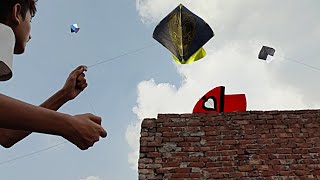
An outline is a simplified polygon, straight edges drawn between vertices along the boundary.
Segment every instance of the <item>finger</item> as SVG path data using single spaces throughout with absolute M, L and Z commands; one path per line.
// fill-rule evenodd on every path
M 77 70 L 73 72 L 69 75 L 69 78 L 73 80 L 73 81 L 77 81 L 78 76 L 83 73 L 83 69 L 78 69 L 80 70 Z
M 79 85 L 78 84 L 75 88 L 81 91 L 85 90 L 85 89 L 88 85 L 86 82 L 85 84 Z
M 85 75 L 86 74 L 82 73 L 81 74 L 77 76 L 77 81 L 80 81 L 85 80 Z
M 86 83 L 81 86 L 81 90 L 83 90 L 89 85 Z
M 77 77 L 81 74 L 85 72 L 83 71 L 87 71 L 83 68 L 81 68 L 77 70 L 72 73 L 74 75 Z
M 80 81 L 75 82 L 78 84 L 76 85 L 80 85 L 81 87 L 81 85 L 86 83 L 86 81 L 88 80 L 84 79 Z
M 83 144 L 80 145 L 77 145 L 78 148 L 82 150 L 87 150 L 88 148 L 89 147 Z
M 88 148 L 93 146 L 95 142 L 94 140 L 93 143 L 92 141 L 89 145 L 88 143 Z
M 99 141 L 100 140 L 100 136 L 95 136 L 94 140 L 93 138 L 93 143 L 95 143 Z
M 84 71 L 87 71 L 86 67 L 81 67 L 81 68 L 74 70 L 70 75 L 72 78 L 77 79 L 80 74 L 84 73 Z
M 87 70 L 87 66 L 83 65 L 78 66 L 76 69 L 75 68 L 72 72 L 78 71 L 76 70 L 84 69 L 86 71 Z
M 94 122 L 99 125 L 101 125 L 102 119 L 101 117 L 96 116 L 92 116 L 90 119 Z
M 107 137 L 107 133 L 101 126 L 100 131 L 100 136 L 104 138 Z
M 70 75 L 76 72 L 76 71 L 81 69 L 85 67 L 82 65 L 80 66 L 79 66 L 70 72 Z

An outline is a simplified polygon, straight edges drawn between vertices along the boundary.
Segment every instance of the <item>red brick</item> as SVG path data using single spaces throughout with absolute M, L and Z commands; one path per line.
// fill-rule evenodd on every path
M 170 132 L 174 129 L 171 127 L 158 127 L 157 130 L 157 132 L 161 132 L 159 133 L 164 132 Z
M 221 154 L 222 156 L 226 156 L 237 155 L 237 151 L 233 150 L 229 150 L 231 151 L 222 151 Z
M 183 142 L 184 140 L 184 138 L 180 137 L 172 137 L 174 138 L 170 138 L 169 141 L 172 142 Z
M 201 175 L 201 173 L 190 173 L 189 177 L 192 178 L 200 179 Z
M 310 123 L 308 124 L 304 124 L 304 127 L 309 128 L 319 128 L 319 124 L 317 123 Z
M 265 139 L 275 138 L 277 136 L 274 134 L 261 134 L 260 138 Z
M 286 149 L 277 149 L 276 152 L 280 154 L 291 154 L 292 153 L 292 149 L 288 149 L 290 148 Z
M 284 130 L 287 132 L 296 133 L 301 133 L 301 130 L 298 128 L 289 128 Z
M 286 157 L 286 159 L 297 159 L 295 160 L 300 159 L 303 157 L 299 154 L 288 154 L 290 155 L 285 155 Z
M 221 167 L 222 163 L 218 162 L 208 162 L 207 164 L 206 162 L 206 167 Z
M 188 153 L 184 152 L 173 152 L 170 154 L 174 157 L 187 157 L 188 155 Z
M 200 147 L 191 146 L 189 147 L 183 147 L 183 151 L 186 152 L 199 152 L 200 151 Z
M 149 133 L 147 132 L 141 132 L 141 137 L 145 137 L 149 136 Z
M 157 152 L 149 152 L 148 154 L 147 152 L 147 157 L 161 157 L 161 153 Z
M 188 121 L 187 126 L 202 126 L 205 124 L 203 122 L 195 121 L 191 122 L 189 122 Z
M 178 135 L 178 133 L 176 132 L 163 132 L 163 137 L 177 137 Z
M 189 173 L 173 173 L 171 177 L 174 178 L 188 178 L 189 177 Z
M 271 128 L 270 133 L 274 134 L 279 133 L 285 133 L 286 132 L 285 129 L 272 129 Z
M 259 165 L 263 163 L 263 161 L 261 160 L 250 160 L 249 163 L 251 165 Z
M 294 172 L 292 171 L 279 171 L 279 175 L 284 176 L 289 176 L 294 175 Z
M 163 167 L 165 168 L 166 167 L 179 167 L 180 163 L 178 162 L 165 162 L 167 163 L 163 163 Z
M 309 149 L 309 152 L 312 153 L 320 153 L 320 147 L 316 147 L 318 148 L 313 148 Z
M 186 127 L 185 130 L 187 132 L 198 132 L 200 129 L 200 127 Z
M 140 147 L 140 152 L 144 153 L 147 152 L 155 152 L 156 150 L 156 148 L 154 147 Z
M 186 136 L 185 141 L 190 142 L 199 142 L 200 141 L 200 137 L 187 137 Z
M 280 165 L 273 165 L 273 170 L 278 171 L 276 172 L 281 171 L 286 171 L 290 169 L 286 167 L 288 166 Z
M 181 147 L 188 147 L 192 144 L 189 142 L 178 142 L 178 146 Z
M 289 138 L 293 137 L 292 133 L 279 133 L 278 135 L 277 133 L 277 137 L 282 138 Z
M 227 172 L 228 173 L 233 172 L 236 170 L 232 167 L 222 167 L 218 169 L 218 172 Z
M 239 171 L 244 172 L 252 171 L 254 169 L 253 166 L 249 165 L 242 165 L 244 166 L 239 166 L 238 169 Z
M 305 170 L 296 170 L 294 171 L 295 175 L 300 176 L 306 175 L 310 174 L 310 172 Z
M 290 165 L 290 169 L 295 170 L 303 170 L 307 168 L 307 165 L 305 164 L 292 164 L 294 165 Z
M 206 126 L 204 127 L 200 127 L 200 130 L 203 131 L 208 132 L 212 131 L 216 131 L 217 130 L 216 127 L 210 126 Z
M 221 154 L 221 152 L 219 151 L 209 151 L 205 153 L 205 156 L 220 156 Z
M 277 172 L 273 171 L 262 171 L 261 174 L 266 177 L 274 176 L 277 175 Z
M 144 128 L 151 128 L 156 127 L 156 120 L 154 119 L 144 119 L 142 122 L 141 127 Z
M 174 171 L 177 173 L 190 173 L 191 172 L 191 168 L 178 168 Z
M 309 143 L 297 143 L 297 147 L 302 148 L 312 148 L 313 146 L 313 144 Z
M 320 178 L 320 133 L 319 129 L 320 123 L 320 110 L 310 110 L 306 111 L 277 111 L 273 112 L 255 111 L 244 112 L 244 114 L 239 113 L 195 114 L 189 114 L 184 117 L 178 114 L 168 115 L 160 115 L 158 119 L 145 119 L 141 131 L 140 145 L 139 176 L 141 180 L 152 179 L 170 179 L 174 180 L 193 179 L 212 179 L 216 178 L 227 179 L 248 179 L 252 178 L 271 179 L 282 179 L 286 178 L 297 179 L 301 179 Z M 174 148 L 166 148 L 168 142 L 174 144 Z M 257 119 L 262 117 L 262 121 Z
M 149 136 L 151 137 L 142 137 L 141 136 L 140 141 L 148 142 L 152 142 L 156 139 L 155 138 L 154 136 Z
M 259 139 L 260 137 L 260 135 L 254 134 L 252 135 L 245 135 L 244 137 L 247 139 Z
M 243 125 L 247 124 L 250 124 L 250 121 L 246 120 L 238 120 L 234 122 L 237 124 Z
M 281 125 L 273 125 L 273 128 L 278 129 L 287 129 L 289 127 L 287 125 L 283 125 L 279 124 Z
M 225 140 L 221 142 L 223 143 L 221 144 L 226 145 L 234 145 L 240 143 L 236 140 Z
M 235 173 L 231 173 L 230 172 L 229 177 L 234 178 L 232 177 L 237 178 L 245 176 L 245 173 L 243 172 L 233 172 Z
M 276 159 L 268 161 L 264 162 L 269 165 L 280 165 L 280 161 Z
M 256 169 L 260 171 L 272 170 L 272 165 L 256 165 Z
M 217 178 L 224 178 L 224 175 L 222 174 L 210 174 L 210 176 L 208 177 L 216 179 Z
M 246 176 L 252 177 L 256 177 L 260 176 L 260 172 L 256 171 L 252 171 L 247 173 L 248 175 Z
M 222 145 L 215 148 L 219 151 L 228 150 L 232 149 L 231 148 L 231 146 L 229 145 Z
M 190 162 L 189 167 L 199 167 L 200 168 L 205 167 L 205 163 L 203 162 Z

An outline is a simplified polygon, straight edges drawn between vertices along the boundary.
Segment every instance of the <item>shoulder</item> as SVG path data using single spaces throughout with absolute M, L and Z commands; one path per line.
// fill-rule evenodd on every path
M 12 65 L 13 57 L 15 42 L 15 37 L 14 33 L 10 27 L 1 23 L 0 24 L 0 81 L 4 81 L 9 80 L 12 76 Z

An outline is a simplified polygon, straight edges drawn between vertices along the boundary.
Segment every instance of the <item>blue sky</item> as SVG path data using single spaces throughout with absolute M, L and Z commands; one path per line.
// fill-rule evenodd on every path
M 97 0 L 93 1 L 75 0 L 66 1 L 62 0 L 48 1 L 38 1 L 38 12 L 32 23 L 32 38 L 24 55 L 16 56 L 14 60 L 14 77 L 9 81 L 0 85 L 3 93 L 35 105 L 39 104 L 62 87 L 69 73 L 77 66 L 83 64 L 88 66 L 112 57 L 155 43 L 152 37 L 152 27 L 144 26 L 136 11 L 135 2 L 131 0 L 119 1 L 107 1 Z M 36 155 L 1 165 L 0 169 L 1 179 L 65 180 L 78 179 L 94 176 L 103 179 L 136 179 L 137 173 L 129 167 L 128 160 L 129 147 L 125 138 L 125 132 L 127 127 L 136 117 L 132 110 L 137 98 L 136 86 L 140 81 L 154 77 L 161 81 L 175 82 L 179 78 L 176 73 L 170 61 L 161 61 L 155 57 L 160 55 L 157 50 L 161 46 L 155 46 L 146 50 L 136 53 L 90 68 L 86 74 L 89 86 L 86 91 L 75 100 L 66 104 L 60 111 L 65 113 L 76 114 L 92 112 L 91 103 L 95 112 L 103 118 L 103 126 L 108 132 L 108 137 L 99 141 L 94 147 L 86 151 L 79 150 L 73 145 L 69 143 Z M 0 150 L 0 159 L 3 161 L 65 141 L 63 138 L 37 134 L 33 134 L 12 148 Z M 68 29 L 72 23 L 77 23 L 81 28 L 78 34 L 71 34 Z
M 292 0 L 277 1 L 235 0 L 226 1 L 204 0 L 195 1 L 149 0 L 94 1 L 74 0 L 43 0 L 38 2 L 38 12 L 32 23 L 32 38 L 24 55 L 16 56 L 14 60 L 14 76 L 10 81 L 0 84 L 0 89 L 2 93 L 33 104 L 38 105 L 62 87 L 68 74 L 80 64 L 89 65 L 153 44 L 156 46 L 90 68 L 86 74 L 89 86 L 77 99 L 66 104 L 60 111 L 71 114 L 95 112 L 103 118 L 103 126 L 108 132 L 108 137 L 99 141 L 94 147 L 86 151 L 79 150 L 70 143 L 15 161 L 0 165 L 0 179 L 65 180 L 133 180 L 138 178 L 136 167 L 140 124 L 143 118 L 156 117 L 157 113 L 190 113 L 198 98 L 214 87 L 222 85 L 226 86 L 226 93 L 246 93 L 249 110 L 298 109 L 320 108 L 319 85 L 315 83 L 320 72 L 286 60 L 281 57 L 291 57 L 302 62 L 319 67 L 318 57 L 320 26 L 317 20 L 320 16 L 318 0 L 308 0 L 304 1 Z M 152 39 L 152 32 L 157 23 L 181 2 L 209 23 L 216 35 L 205 47 L 208 55 L 203 60 L 184 66 L 175 64 L 167 50 Z M 0 161 L 4 161 L 63 142 L 64 138 L 39 134 L 33 134 L 10 149 L 0 149 Z M 257 60 L 257 54 L 263 44 L 276 47 L 275 61 L 268 64 Z M 72 23 L 78 23 L 80 30 L 78 34 L 71 34 L 68 29 Z

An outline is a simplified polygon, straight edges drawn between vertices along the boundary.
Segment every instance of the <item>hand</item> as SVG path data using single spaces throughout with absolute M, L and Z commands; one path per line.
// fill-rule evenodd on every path
M 71 131 L 66 132 L 66 135 L 63 137 L 68 140 L 74 144 L 79 148 L 82 150 L 85 150 L 93 146 L 95 142 L 99 141 L 100 136 L 104 138 L 105 137 L 107 136 L 107 132 L 101 127 L 101 118 L 92 114 L 83 114 L 81 115 L 76 115 L 71 117 L 75 118 L 71 121 Z
M 87 67 L 85 66 L 80 66 L 78 67 L 70 73 L 69 77 L 68 77 L 64 86 L 62 89 L 62 91 L 65 95 L 67 99 L 67 100 L 71 100 L 78 96 L 87 86 L 88 85 L 86 81 L 84 71 L 87 71 Z

